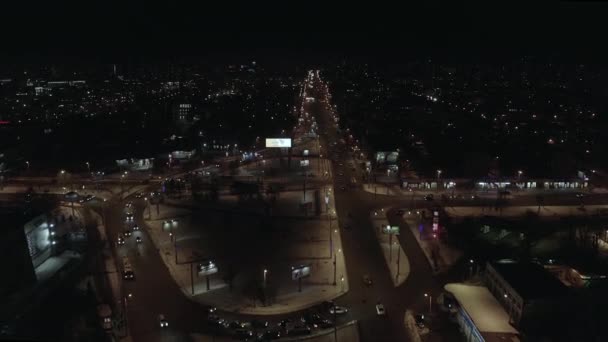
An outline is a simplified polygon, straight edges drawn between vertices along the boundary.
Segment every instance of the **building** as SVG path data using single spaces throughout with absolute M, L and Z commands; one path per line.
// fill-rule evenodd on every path
M 455 309 L 456 319 L 465 337 L 465 341 L 470 342 L 493 342 L 504 341 L 515 342 L 519 341 L 519 332 L 509 322 L 510 319 L 508 314 L 492 294 L 486 287 L 466 284 L 453 283 L 444 285 L 444 288 L 455 300 L 456 305 Z
M 488 288 L 503 306 L 510 317 L 510 322 L 517 328 L 525 317 L 541 314 L 546 318 L 558 312 L 559 304 L 568 293 L 567 288 L 541 265 L 529 262 L 517 262 L 513 260 L 508 259 L 487 263 L 484 278 Z
M 186 101 L 177 101 L 173 106 L 173 118 L 176 123 L 190 123 L 193 111 L 193 105 Z
M 2 218 L 2 228 L 0 231 L 0 265 L 4 274 L 0 283 L 0 298 L 7 296 L 22 288 L 27 287 L 37 282 L 33 264 L 31 258 L 31 252 L 28 254 L 28 245 L 23 227 L 27 218 L 16 209 L 10 208 L 0 208 L 0 215 Z

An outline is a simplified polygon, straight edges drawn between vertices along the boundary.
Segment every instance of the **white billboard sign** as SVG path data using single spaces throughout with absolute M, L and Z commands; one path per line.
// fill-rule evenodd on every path
M 302 278 L 310 276 L 311 268 L 310 266 L 300 266 L 296 267 L 292 267 L 292 280 L 296 280 Z
M 287 138 L 266 138 L 266 147 L 269 148 L 288 148 L 292 147 L 292 144 L 291 139 Z
M 208 276 L 214 274 L 218 272 L 218 268 L 214 263 L 209 261 L 210 262 L 204 262 L 199 264 L 198 267 L 198 275 L 201 276 Z

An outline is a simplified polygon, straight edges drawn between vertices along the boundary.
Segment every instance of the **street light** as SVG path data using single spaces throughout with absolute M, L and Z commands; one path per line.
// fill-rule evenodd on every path
M 518 183 L 520 180 L 521 176 L 523 173 L 523 171 L 519 170 L 518 170 L 517 174 L 518 172 Z
M 265 269 L 263 271 L 263 287 L 266 288 L 267 279 L 267 275 L 268 271 L 269 270 Z
M 432 295 L 430 295 L 426 293 L 425 292 L 424 297 L 428 297 L 429 299 L 429 315 L 431 314 L 432 310 Z
M 88 172 L 90 173 L 90 164 L 88 161 L 84 163 L 87 165 Z
M 27 169 L 29 172 L 30 166 L 30 162 L 28 161 L 24 162 L 27 164 Z
M 442 171 L 442 170 L 437 170 L 437 178 L 439 181 Z

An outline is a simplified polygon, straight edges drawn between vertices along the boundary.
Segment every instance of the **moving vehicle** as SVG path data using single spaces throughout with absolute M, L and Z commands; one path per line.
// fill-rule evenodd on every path
M 384 305 L 380 303 L 379 302 L 376 306 L 376 309 L 377 315 L 382 316 L 386 315 L 386 313 Z
M 130 213 L 126 215 L 126 220 L 127 222 L 131 222 L 134 221 L 134 215 L 131 213 Z
M 122 259 L 123 265 L 123 278 L 126 280 L 133 280 L 134 278 L 134 273 L 128 257 L 124 256 Z
M 424 322 L 425 316 L 422 314 L 416 314 L 414 317 L 416 324 L 418 327 L 419 328 L 424 328 L 425 324 L 425 320 Z
M 100 319 L 103 329 L 107 331 L 108 330 L 112 330 L 112 311 L 109 305 L 107 304 L 100 304 L 97 308 L 98 318 Z
M 136 239 L 136 243 L 138 243 L 138 244 L 142 242 L 142 240 L 140 236 L 137 236 Z
M 120 245 L 124 245 L 125 242 L 123 237 L 121 236 L 123 235 L 119 235 L 117 239 L 117 244 Z
M 165 328 L 169 326 L 168 322 L 163 314 L 159 314 L 158 318 L 159 322 L 161 328 Z
M 132 235 L 130 230 L 126 229 L 125 228 L 124 234 L 123 232 L 124 236 L 129 237 Z
M 133 231 L 139 231 L 139 226 L 137 225 L 133 225 L 132 228 Z

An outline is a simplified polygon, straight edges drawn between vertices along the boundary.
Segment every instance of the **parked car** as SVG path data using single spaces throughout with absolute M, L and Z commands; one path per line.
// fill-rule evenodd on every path
M 334 306 L 336 307 L 332 307 L 329 309 L 329 313 L 333 315 L 333 314 L 340 315 L 348 313 L 348 309 L 346 307 L 338 306 Z
M 323 319 L 314 326 L 317 327 L 321 329 L 325 329 L 333 327 L 333 325 L 334 325 L 332 321 L 327 319 Z
M 241 340 L 248 340 L 253 339 L 254 335 L 253 331 L 252 330 L 244 329 L 239 329 L 235 330 L 235 337 Z
M 252 327 L 258 329 L 264 329 L 268 327 L 269 326 L 269 322 L 267 321 L 263 321 L 255 319 L 251 321 L 251 323 Z
M 237 329 L 241 327 L 241 322 L 237 320 L 230 322 L 228 326 L 231 329 Z
M 292 320 L 288 318 L 281 320 L 278 324 L 278 326 L 284 329 L 287 329 L 288 325 L 293 322 L 292 321 Z
M 309 326 L 303 325 L 299 325 L 297 326 L 296 326 L 292 329 L 288 331 L 288 335 L 295 336 L 307 335 L 311 333 L 311 329 Z
M 266 341 L 273 340 L 281 338 L 281 332 L 277 330 L 266 330 L 265 332 L 259 335 L 259 339 Z

